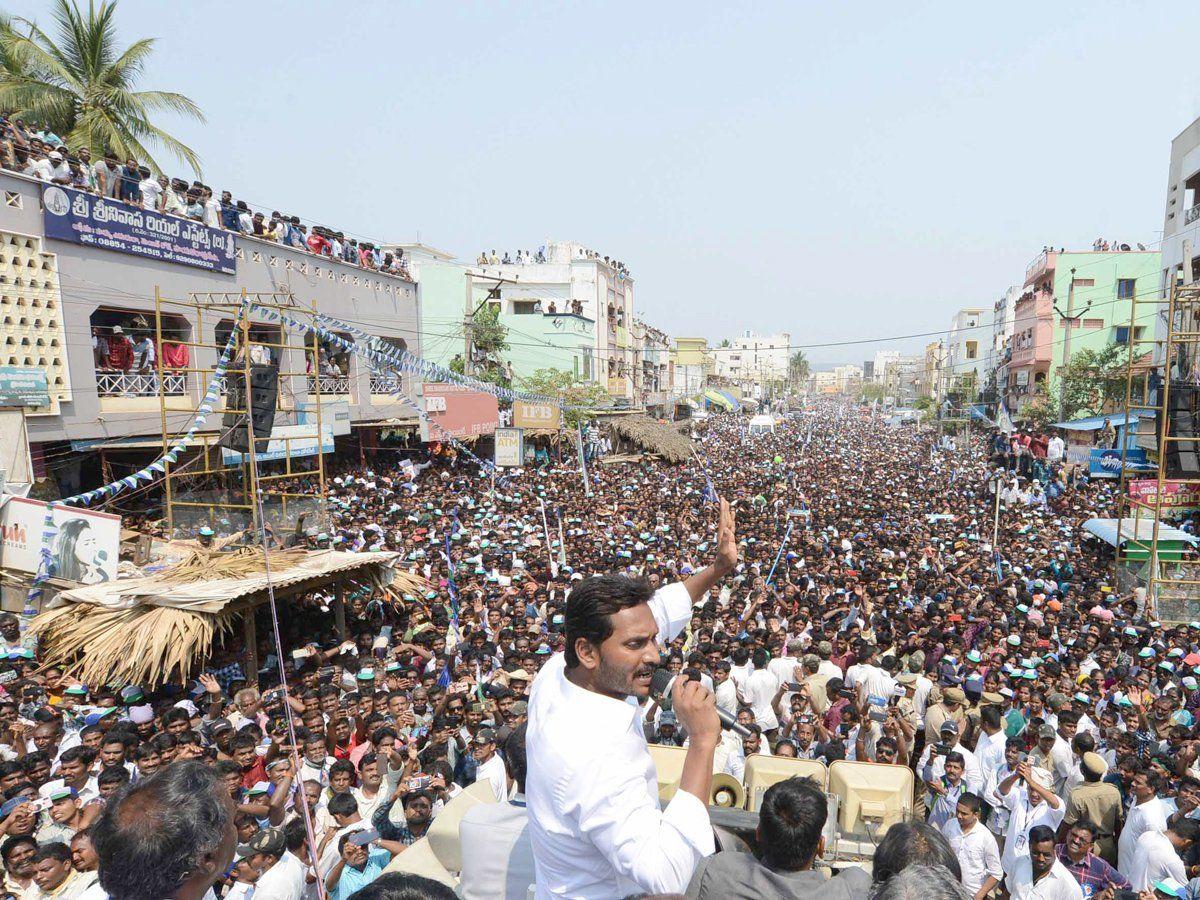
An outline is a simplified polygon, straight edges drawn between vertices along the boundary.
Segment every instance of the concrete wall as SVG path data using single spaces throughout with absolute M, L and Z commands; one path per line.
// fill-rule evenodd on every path
M 238 236 L 238 273 L 228 275 L 55 240 L 42 240 L 43 250 L 56 255 L 71 382 L 71 397 L 56 414 L 30 416 L 29 429 L 31 442 L 71 439 L 100 439 L 159 434 L 162 430 L 158 397 L 99 397 L 90 339 L 90 317 L 99 308 L 143 313 L 153 328 L 156 287 L 164 297 L 187 301 L 194 293 L 291 292 L 298 306 L 341 319 L 374 334 L 403 339 L 411 352 L 420 352 L 420 321 L 417 286 L 410 281 L 365 270 L 277 245 Z M 20 202 L 0 204 L 0 231 L 43 238 L 40 184 L 20 176 L 0 172 L 0 186 L 7 201 L 14 194 Z M 362 358 L 354 358 L 349 396 L 323 399 L 349 399 L 352 423 L 394 418 L 413 418 L 412 408 L 385 396 L 371 396 L 368 364 Z M 180 399 L 167 417 L 170 431 L 183 429 L 206 386 L 193 374 L 189 384 L 191 400 Z M 192 320 L 193 341 L 213 343 L 219 315 L 205 313 L 203 330 Z M 303 404 L 308 390 L 302 375 L 281 386 L 281 393 Z M 217 352 L 194 347 L 192 366 L 213 366 Z M 297 348 L 284 367 L 303 373 L 303 353 Z M 302 338 L 293 331 L 292 343 L 299 348 Z

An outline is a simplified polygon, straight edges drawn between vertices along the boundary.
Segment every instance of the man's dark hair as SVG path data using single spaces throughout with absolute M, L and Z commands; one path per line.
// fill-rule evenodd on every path
M 57 841 L 39 845 L 34 857 L 34 863 L 48 859 L 52 859 L 70 864 L 72 860 L 71 850 L 67 844 Z
M 798 871 L 810 866 L 817 853 L 819 842 L 827 816 L 827 802 L 824 794 L 811 779 L 795 776 L 771 785 L 764 794 L 761 807 L 758 833 L 764 864 L 781 871 Z
M 81 746 L 74 746 L 62 752 L 59 757 L 59 763 L 68 762 L 83 762 L 85 766 L 90 765 L 94 758 L 93 752 L 88 748 Z
M 991 728 L 999 727 L 1001 723 L 1001 712 L 999 707 L 993 705 L 989 705 L 982 708 L 980 712 L 980 717 L 982 722 Z
M 509 773 L 516 783 L 518 792 L 524 793 L 527 773 L 526 738 L 527 722 L 523 722 L 513 730 L 503 744 L 503 757 Z
M 1168 829 L 1180 838 L 1190 844 L 1195 843 L 1200 836 L 1200 821 L 1188 818 L 1181 814 L 1177 813 L 1168 821 Z
M 1038 825 L 1030 829 L 1028 836 L 1028 846 L 1031 847 L 1035 845 L 1047 842 L 1055 843 L 1055 830 L 1045 825 Z
M 126 768 L 122 765 L 105 766 L 97 776 L 97 782 L 98 786 L 107 786 L 111 784 L 122 786 L 130 782 L 131 778 L 130 774 Z
M 873 861 L 872 881 L 878 886 L 910 866 L 942 866 L 950 870 L 956 879 L 961 880 L 961 867 L 956 855 L 943 835 L 934 827 L 925 822 L 899 822 L 890 827 L 876 849 Z
M 1093 841 L 1099 836 L 1100 830 L 1098 826 L 1089 820 L 1080 819 L 1069 826 L 1069 830 L 1083 830 L 1089 833 Z
M 873 900 L 970 900 L 971 896 L 951 870 L 941 866 L 913 865 L 882 882 L 872 896 Z
M 109 801 L 94 826 L 93 842 L 99 859 L 99 883 L 110 896 L 128 900 L 157 900 L 174 895 L 195 870 L 205 855 L 217 852 L 231 825 L 232 810 L 225 791 L 213 768 L 193 760 L 173 763 Z
M 233 738 L 231 745 L 231 750 L 235 751 L 245 749 L 257 747 L 257 743 L 251 735 L 239 733 Z
M 352 794 L 348 792 L 334 794 L 327 803 L 327 811 L 332 816 L 347 816 L 352 814 L 357 811 L 358 807 L 357 802 Z
M 16 835 L 7 838 L 0 846 L 0 857 L 4 862 L 6 867 L 13 850 L 22 845 L 27 844 L 31 846 L 36 850 L 38 845 L 36 841 L 30 835 Z
M 165 712 L 162 716 L 162 726 L 165 727 L 175 722 L 182 722 L 190 725 L 191 719 L 188 713 L 185 709 L 178 707 L 172 707 Z
M 307 839 L 307 832 L 305 823 L 303 817 L 297 817 L 284 826 L 284 833 L 287 850 L 297 855 L 304 845 Z
M 349 900 L 457 900 L 455 891 L 443 884 L 416 874 L 393 872 L 384 875 L 350 895 Z
M 597 647 L 613 633 L 611 618 L 616 613 L 648 602 L 654 592 L 647 581 L 619 576 L 603 575 L 586 578 L 575 587 L 568 598 L 565 616 L 565 661 L 568 668 L 579 666 L 579 659 L 576 653 L 576 642 L 582 637 Z
M 976 814 L 980 812 L 982 808 L 982 804 L 978 795 L 970 792 L 963 792 L 957 800 L 957 804 L 965 807 Z

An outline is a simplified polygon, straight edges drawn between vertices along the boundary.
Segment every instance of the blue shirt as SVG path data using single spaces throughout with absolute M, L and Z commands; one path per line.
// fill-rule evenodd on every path
M 390 861 L 391 855 L 381 848 L 375 847 L 369 850 L 367 864 L 360 870 L 348 865 L 344 866 L 340 877 L 334 889 L 330 894 L 330 900 L 345 900 L 352 894 L 379 878 Z

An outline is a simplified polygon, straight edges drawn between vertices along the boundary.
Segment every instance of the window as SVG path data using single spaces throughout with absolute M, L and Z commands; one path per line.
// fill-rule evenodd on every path
M 1126 345 L 1129 341 L 1129 326 L 1117 326 L 1115 330 L 1114 342 L 1118 345 Z
M 1077 278 L 1073 280 L 1076 287 L 1091 287 L 1095 285 L 1095 280 L 1091 278 L 1086 279 L 1082 278 Z
M 1082 327 L 1086 330 L 1100 329 L 1104 327 L 1104 320 L 1096 318 L 1086 318 L 1082 320 Z
M 977 357 L 978 342 L 974 341 L 966 341 L 966 359 L 976 359 Z
M 513 300 L 513 315 L 530 315 L 540 313 L 540 302 L 533 300 L 525 300 L 521 301 Z
M 1133 299 L 1135 292 L 1135 279 L 1122 278 L 1117 280 L 1117 288 L 1116 295 L 1118 299 Z

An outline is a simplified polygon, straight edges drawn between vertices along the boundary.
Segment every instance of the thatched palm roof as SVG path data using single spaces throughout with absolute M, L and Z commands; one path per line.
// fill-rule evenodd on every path
M 261 548 L 245 548 L 225 553 L 192 549 L 180 563 L 156 575 L 82 587 L 59 594 L 53 607 L 37 615 L 30 627 L 40 640 L 44 665 L 56 666 L 87 684 L 136 684 L 153 687 L 168 680 L 187 679 L 209 653 L 215 638 L 233 629 L 237 619 L 265 601 L 265 565 Z M 428 588 L 424 580 L 388 566 L 398 558 L 398 553 L 286 550 L 269 553 L 270 581 L 279 603 L 342 579 L 382 583 L 390 580 L 393 591 L 418 594 Z
M 677 463 L 685 461 L 693 454 L 693 442 L 675 426 L 658 422 L 646 416 L 634 415 L 614 419 L 608 423 L 614 433 L 628 440 L 646 452 L 657 454 L 669 463 Z

